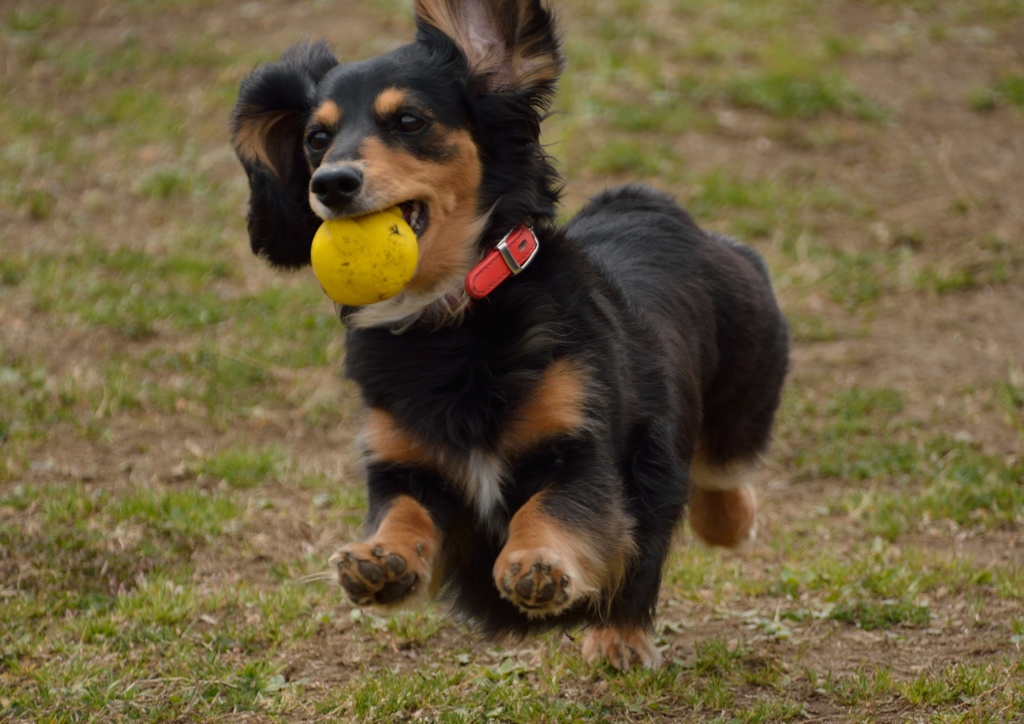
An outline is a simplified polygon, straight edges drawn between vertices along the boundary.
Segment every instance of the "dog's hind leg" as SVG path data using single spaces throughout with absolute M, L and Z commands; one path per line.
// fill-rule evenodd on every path
M 634 519 L 636 550 L 621 584 L 606 610 L 600 612 L 588 627 L 582 646 L 583 656 L 590 661 L 606 660 L 613 667 L 623 670 L 636 666 L 655 669 L 662 663 L 662 656 L 656 645 L 654 621 L 663 570 L 686 500 L 685 471 L 673 443 L 677 435 L 676 429 L 660 418 L 636 426 L 630 434 L 629 445 L 631 455 L 621 469 L 625 474 L 624 484 L 630 500 L 630 513 Z
M 661 665 L 663 658 L 655 643 L 652 634 L 643 628 L 634 628 L 607 626 L 588 629 L 582 644 L 582 655 L 588 661 L 596 663 L 605 660 L 616 669 L 624 671 L 638 665 L 644 668 L 655 669 Z
M 688 514 L 690 526 L 696 536 L 706 544 L 727 547 L 735 547 L 756 537 L 756 526 L 757 501 L 754 490 L 747 480 L 751 467 L 748 463 L 736 463 L 717 466 L 709 463 L 698 453 L 690 468 L 691 489 Z

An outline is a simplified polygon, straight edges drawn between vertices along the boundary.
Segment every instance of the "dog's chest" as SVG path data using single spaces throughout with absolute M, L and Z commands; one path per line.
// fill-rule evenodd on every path
M 458 430 L 460 421 L 443 418 L 453 414 L 450 410 L 426 426 L 403 424 L 388 410 L 377 407 L 369 410 L 365 432 L 365 447 L 371 462 L 382 462 L 430 469 L 439 472 L 475 510 L 480 520 L 486 523 L 505 503 L 504 488 L 518 459 L 555 439 L 580 433 L 586 426 L 587 377 L 579 364 L 563 357 L 550 365 L 531 389 L 513 409 L 507 411 L 495 425 L 489 438 L 468 446 L 460 440 L 446 437 L 443 430 Z

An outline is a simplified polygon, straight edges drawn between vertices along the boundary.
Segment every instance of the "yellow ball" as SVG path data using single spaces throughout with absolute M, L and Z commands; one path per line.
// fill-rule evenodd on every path
M 401 291 L 414 275 L 418 258 L 417 238 L 403 217 L 399 208 L 395 206 L 380 212 L 359 217 L 327 221 L 323 223 L 314 236 L 311 249 L 311 262 L 316 277 L 328 297 L 342 305 L 362 306 L 386 300 Z

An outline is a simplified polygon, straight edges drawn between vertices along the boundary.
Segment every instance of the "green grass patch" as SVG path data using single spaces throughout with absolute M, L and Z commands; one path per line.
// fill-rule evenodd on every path
M 233 498 L 189 488 L 152 489 L 137 487 L 115 494 L 81 485 L 33 487 L 15 486 L 0 493 L 0 511 L 18 511 L 17 525 L 7 516 L 0 517 L 0 570 L 5 604 L 0 609 L 0 712 L 3 717 L 54 717 L 58 720 L 137 718 L 164 721 L 183 718 L 208 718 L 240 711 L 269 712 L 301 693 L 301 687 L 287 682 L 272 654 L 278 645 L 310 638 L 324 619 L 321 614 L 329 588 L 286 580 L 272 589 L 246 580 L 205 587 L 195 579 L 191 556 L 226 550 L 226 526 L 239 524 L 244 509 Z
M 728 81 L 723 88 L 724 96 L 737 107 L 754 109 L 787 119 L 813 119 L 831 113 L 853 117 L 859 120 L 877 122 L 885 119 L 887 114 L 881 107 L 865 99 L 859 91 L 838 74 L 817 75 L 806 71 L 800 73 L 768 71 L 743 75 Z
M 668 149 L 654 150 L 647 144 L 639 141 L 625 139 L 611 141 L 595 149 L 589 159 L 588 167 L 593 173 L 601 175 L 622 175 L 626 174 L 639 177 L 651 176 L 665 169 L 664 165 L 672 155 Z
M 192 488 L 160 490 L 138 489 L 118 497 L 116 501 L 112 501 L 110 512 L 115 521 L 135 521 L 142 522 L 180 548 L 186 550 L 211 541 L 221 534 L 227 522 L 238 517 L 240 512 L 237 503 L 233 499 Z
M 59 423 L 75 421 L 78 396 L 74 386 L 66 382 L 57 382 L 44 367 L 38 367 L 4 347 L 0 347 L 0 387 L 6 403 L 0 410 L 0 423 L 3 429 L 2 441 L 22 439 L 38 439 L 45 436 L 47 429 Z
M 921 261 L 918 265 L 915 281 L 917 287 L 943 294 L 974 290 L 988 286 L 1004 285 L 1019 280 L 1024 269 L 1024 253 L 1019 246 L 991 234 L 986 234 L 978 238 L 968 240 L 960 253 L 938 259 Z
M 862 512 L 869 531 L 890 540 L 928 520 L 947 519 L 962 525 L 987 529 L 1020 521 L 1024 515 L 1024 489 L 1018 483 L 1024 476 L 1024 463 L 1016 458 L 985 453 L 968 442 L 956 441 L 941 433 L 926 434 L 918 424 L 902 420 L 903 394 L 893 389 L 856 388 L 831 393 L 824 405 L 790 396 L 784 401 L 783 425 L 794 424 L 808 434 L 813 426 L 815 442 L 798 448 L 792 461 L 797 476 L 830 478 L 882 484 L 851 493 L 845 508 Z
M 904 478 L 917 472 L 923 463 L 923 452 L 905 424 L 898 417 L 904 406 L 902 393 L 896 390 L 856 388 L 832 393 L 824 407 L 809 402 L 793 414 L 816 428 L 817 444 L 798 450 L 794 462 L 798 474 L 863 481 L 878 479 Z
M 899 625 L 916 626 L 926 626 L 930 621 L 930 612 L 927 606 L 919 606 L 907 601 L 883 601 L 879 602 L 863 601 L 851 605 L 847 603 L 832 610 L 830 617 L 835 620 L 853 624 L 865 630 L 888 628 Z
M 198 466 L 199 472 L 225 482 L 231 487 L 245 489 L 257 487 L 268 483 L 278 481 L 287 470 L 289 462 L 285 453 L 276 448 L 254 448 L 245 446 L 226 449 L 203 460 Z
M 931 520 L 950 520 L 961 526 L 984 530 L 1020 523 L 1024 518 L 1024 488 L 1019 484 L 1024 478 L 1024 461 L 981 453 L 972 445 L 939 437 L 925 444 L 918 458 L 914 484 L 904 478 L 903 485 L 893 487 L 885 486 L 866 493 L 852 493 L 848 506 L 854 510 L 866 510 L 865 522 L 869 531 L 893 540 L 904 531 L 913 530 Z
M 916 677 L 900 683 L 895 687 L 902 699 L 915 708 L 934 709 L 956 707 L 962 714 L 960 721 L 986 721 L 1011 720 L 1024 713 L 1024 690 L 1007 679 L 1005 673 L 989 665 L 961 663 L 945 666 L 941 671 Z
M 0 27 L 5 33 L 13 35 L 28 34 L 33 34 L 53 27 L 60 22 L 64 14 L 64 9 L 57 7 L 44 8 L 23 6 L 15 8 L 4 15 Z
M 993 92 L 1011 104 L 1019 108 L 1024 108 L 1024 74 L 1009 75 L 998 81 L 992 87 Z
M 45 313 L 78 316 L 88 324 L 115 328 L 127 339 L 140 340 L 154 336 L 160 323 L 168 322 L 178 328 L 195 330 L 215 325 L 224 319 L 224 305 L 214 288 L 217 281 L 229 278 L 231 271 L 222 258 L 197 254 L 185 250 L 161 253 L 126 247 L 112 249 L 96 236 L 86 235 L 73 240 L 61 253 L 45 253 L 37 256 L 27 268 L 24 283 L 32 292 L 36 308 Z

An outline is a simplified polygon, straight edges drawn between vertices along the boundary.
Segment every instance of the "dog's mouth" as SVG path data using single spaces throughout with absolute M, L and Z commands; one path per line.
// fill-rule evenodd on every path
M 427 228 L 428 220 L 428 208 L 425 202 L 415 200 L 403 202 L 398 204 L 404 219 L 417 237 L 420 237 Z

